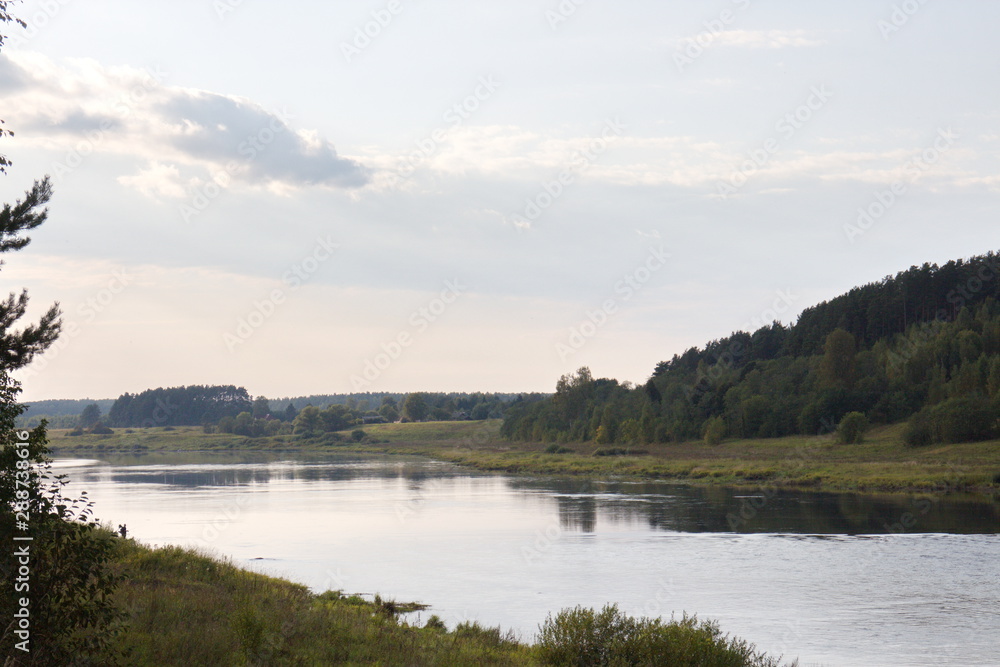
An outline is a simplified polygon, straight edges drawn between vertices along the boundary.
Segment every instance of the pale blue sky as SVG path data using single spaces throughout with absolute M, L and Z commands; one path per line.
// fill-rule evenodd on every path
M 74 330 L 23 378 L 26 398 L 108 397 L 157 385 L 242 383 L 254 394 L 281 395 L 360 390 L 551 390 L 559 375 L 588 364 L 596 374 L 642 383 L 659 360 L 774 315 L 787 323 L 809 305 L 915 264 L 947 260 L 997 249 L 1000 125 L 995 37 L 1000 5 L 975 2 L 562 2 L 291 2 L 279 6 L 252 0 L 149 2 L 52 0 L 15 6 L 31 27 L 12 36 L 0 55 L 0 115 L 18 135 L 0 145 L 16 164 L 0 182 L 0 197 L 9 202 L 41 174 L 52 173 L 56 191 L 50 218 L 28 249 L 8 258 L 3 275 L 10 288 L 29 287 L 37 306 L 59 299 Z M 650 271 L 650 253 L 670 254 Z M 857 227 L 860 208 L 875 215 Z

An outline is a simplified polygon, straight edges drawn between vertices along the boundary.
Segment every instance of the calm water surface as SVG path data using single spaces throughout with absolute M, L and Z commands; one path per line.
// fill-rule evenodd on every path
M 299 457 L 279 459 L 267 455 L 177 454 L 57 462 L 72 480 L 70 490 L 86 489 L 96 504 L 96 516 L 113 524 L 126 523 L 132 536 L 152 545 L 174 544 L 203 547 L 257 570 L 303 582 L 319 592 L 328 588 L 426 602 L 451 626 L 466 619 L 513 629 L 530 640 L 548 612 L 579 604 L 597 607 L 612 601 L 629 613 L 651 616 L 691 613 L 718 620 L 723 628 L 802 665 L 861 666 L 1000 665 L 1000 503 L 936 498 L 752 492 L 651 483 L 604 482 L 479 474 L 424 460 Z

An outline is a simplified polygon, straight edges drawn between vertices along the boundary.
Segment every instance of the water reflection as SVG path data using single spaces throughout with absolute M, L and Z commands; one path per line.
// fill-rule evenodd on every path
M 553 495 L 557 502 L 561 526 L 584 532 L 593 532 L 599 519 L 618 524 L 642 524 L 654 529 L 676 532 L 831 534 L 949 533 L 968 534 L 992 534 L 1000 532 L 1000 503 L 984 499 L 930 495 L 884 495 L 785 491 L 749 492 L 744 489 L 693 486 L 652 482 L 614 482 L 594 480 L 540 478 L 511 478 L 509 486 L 527 493 Z
M 221 487 L 264 487 L 277 483 L 341 483 L 368 480 L 396 481 L 421 502 L 424 497 L 453 490 L 457 484 L 485 489 L 499 486 L 532 502 L 554 505 L 562 530 L 593 534 L 602 524 L 620 529 L 645 527 L 659 531 L 686 533 L 770 533 L 820 535 L 916 533 L 992 534 L 1000 532 L 1000 503 L 984 499 L 931 495 L 910 496 L 815 493 L 768 490 L 757 492 L 720 487 L 702 487 L 656 482 L 634 482 L 542 477 L 514 477 L 478 474 L 446 464 L 398 457 L 306 456 L 290 461 L 287 454 L 224 454 L 118 456 L 101 463 L 82 461 L 71 477 L 85 487 L 93 482 L 186 489 Z M 60 466 L 70 466 L 73 462 L 61 461 Z

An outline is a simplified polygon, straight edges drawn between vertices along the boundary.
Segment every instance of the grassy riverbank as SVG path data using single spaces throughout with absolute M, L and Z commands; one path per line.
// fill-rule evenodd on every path
M 232 564 L 174 547 L 150 549 L 129 540 L 119 540 L 112 566 L 122 581 L 115 596 L 117 605 L 125 612 L 126 623 L 115 644 L 130 665 L 256 665 L 316 664 L 523 665 L 534 664 L 529 647 L 503 632 L 470 624 L 448 631 L 433 623 L 428 627 L 414 627 L 401 622 L 397 613 L 407 607 L 383 600 L 373 601 L 334 592 L 314 595 L 305 586 L 239 569 Z
M 110 645 L 124 663 L 135 667 L 175 665 L 438 665 L 443 666 L 616 664 L 739 667 L 778 667 L 779 660 L 759 653 L 745 641 L 724 636 L 716 625 L 687 618 L 666 622 L 630 618 L 608 607 L 601 612 L 579 608 L 564 611 L 546 621 L 535 644 L 529 644 L 509 632 L 466 622 L 450 629 L 434 615 L 403 621 L 401 613 L 422 607 L 330 591 L 317 595 L 299 584 L 238 569 L 230 563 L 175 547 L 151 549 L 130 540 L 116 539 L 110 566 L 120 583 L 113 597 L 124 618 Z
M 727 441 L 713 447 L 700 442 L 640 445 L 629 448 L 601 448 L 591 443 L 567 444 L 556 454 L 549 445 L 507 442 L 498 438 L 499 420 L 483 422 L 444 422 L 368 425 L 362 442 L 353 442 L 349 432 L 315 437 L 279 436 L 252 439 L 228 434 L 205 434 L 195 428 L 117 430 L 109 436 L 89 435 L 70 437 L 63 431 L 51 431 L 51 445 L 56 454 L 99 455 L 112 452 L 219 451 L 342 451 L 426 456 L 485 471 L 517 473 L 660 479 L 702 484 L 746 485 L 833 491 L 890 492 L 959 492 L 1000 496 L 1000 441 L 910 448 L 902 442 L 903 424 L 873 429 L 862 444 L 842 445 L 829 436 Z

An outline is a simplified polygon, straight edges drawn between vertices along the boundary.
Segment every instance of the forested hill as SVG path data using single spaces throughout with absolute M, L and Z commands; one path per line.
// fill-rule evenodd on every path
M 992 252 L 969 259 L 915 267 L 804 310 L 796 323 L 788 328 L 777 322 L 751 333 L 739 331 L 658 363 L 646 385 L 635 388 L 612 379 L 594 379 L 587 368 L 560 379 L 553 397 L 515 406 L 506 415 L 502 433 L 511 439 L 547 441 L 595 441 L 600 444 L 681 441 L 703 438 L 714 442 L 723 437 L 769 437 L 830 431 L 850 412 L 863 413 L 870 422 L 889 423 L 913 417 L 907 438 L 914 444 L 1000 437 L 997 421 L 1000 378 L 1000 256 Z
M 905 331 L 910 325 L 935 320 L 946 321 L 955 319 L 963 307 L 976 308 L 990 298 L 1000 300 L 1000 256 L 992 252 L 966 260 L 953 260 L 942 266 L 927 263 L 854 289 L 830 301 L 805 309 L 794 326 L 790 329 L 781 352 L 789 354 L 815 354 L 821 352 L 826 336 L 836 328 L 843 328 L 854 336 L 860 345 L 870 347 L 878 340 Z

